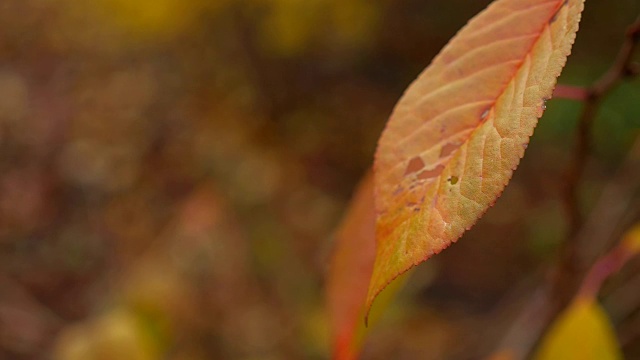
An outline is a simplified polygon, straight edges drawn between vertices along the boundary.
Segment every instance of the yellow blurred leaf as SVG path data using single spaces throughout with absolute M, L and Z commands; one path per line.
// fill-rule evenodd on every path
M 105 13 L 117 26 L 119 26 L 136 37 L 146 39 L 150 37 L 164 37 L 173 35 L 185 29 L 189 24 L 193 22 L 198 13 L 203 9 L 205 2 L 201 0 L 98 0 L 97 4 L 102 7 Z M 227 0 L 214 0 L 213 4 L 221 4 Z
M 610 323 L 607 315 L 596 301 L 592 299 L 579 298 L 561 315 L 546 335 L 535 360 L 614 360 L 623 358 L 620 348 L 617 342 L 613 327 Z
M 381 3 L 377 2 L 373 3 L 363 0 L 254 0 L 250 5 L 258 8 L 260 33 L 263 45 L 272 53 L 279 56 L 295 56 L 317 44 L 322 41 L 329 41 L 332 48 L 341 45 L 351 47 L 362 45 L 370 39 L 376 26 Z
M 285 56 L 295 55 L 304 50 L 308 43 L 312 40 L 320 18 L 326 11 L 325 7 L 326 3 L 316 0 L 299 1 L 293 0 L 269 0 L 266 15 L 262 20 L 261 27 L 261 33 L 264 43 L 269 50 L 278 55 Z

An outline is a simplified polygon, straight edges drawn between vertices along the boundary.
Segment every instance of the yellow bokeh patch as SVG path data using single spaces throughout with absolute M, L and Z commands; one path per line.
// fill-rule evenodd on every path
M 623 358 L 615 333 L 606 313 L 594 299 L 579 298 L 564 312 L 547 333 L 535 359 L 540 360 L 617 360 Z
M 134 37 L 145 39 L 151 37 L 165 37 L 174 35 L 184 30 L 193 23 L 198 14 L 205 8 L 206 1 L 202 0 L 97 0 L 97 4 L 108 19 Z M 227 0 L 215 0 L 214 3 L 220 3 Z

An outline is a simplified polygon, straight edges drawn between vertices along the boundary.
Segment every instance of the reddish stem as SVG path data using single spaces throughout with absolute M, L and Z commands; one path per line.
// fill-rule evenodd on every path
M 553 95 L 554 98 L 561 98 L 565 99 L 581 101 L 585 101 L 588 99 L 589 93 L 586 88 L 577 86 L 567 85 L 558 84 L 555 89 Z
M 634 253 L 629 250 L 625 243 L 621 243 L 608 253 L 597 261 L 587 274 L 578 293 L 578 297 L 585 298 L 594 298 L 597 294 L 602 286 L 603 282 L 613 274 L 619 271 L 624 265 L 634 254 Z
M 609 92 L 625 78 L 633 75 L 632 66 L 632 56 L 640 40 L 640 16 L 628 29 L 624 42 L 614 63 L 605 74 L 604 74 L 585 91 L 586 95 L 584 107 L 579 118 L 573 157 L 566 175 L 566 180 L 563 193 L 565 211 L 568 221 L 568 230 L 566 238 L 561 247 L 556 275 L 552 289 L 552 294 L 557 303 L 557 311 L 563 308 L 572 297 L 583 269 L 580 269 L 577 241 L 578 234 L 584 222 L 579 196 L 579 191 L 582 175 L 588 159 L 590 151 L 591 128 L 601 101 Z M 576 89 L 571 90 L 577 94 Z

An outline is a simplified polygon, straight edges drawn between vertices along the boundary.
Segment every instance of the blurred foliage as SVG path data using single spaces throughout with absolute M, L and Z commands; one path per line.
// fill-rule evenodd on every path
M 101 0 L 90 2 L 70 0 L 1 0 L 0 5 L 0 339 L 0 359 L 78 358 L 99 358 L 100 347 L 128 349 L 130 358 L 201 359 L 320 359 L 328 357 L 327 322 L 322 295 L 332 235 L 358 179 L 370 165 L 377 138 L 393 106 L 404 89 L 457 30 L 490 1 L 240 0 Z M 502 198 L 464 239 L 415 273 L 398 301 L 365 343 L 363 359 L 468 358 L 487 351 L 487 324 L 495 324 L 498 310 L 511 307 L 516 285 L 534 275 L 541 262 L 550 262 L 562 230 L 557 201 L 579 104 L 552 99 L 522 163 Z M 561 82 L 586 85 L 607 68 L 620 45 L 625 27 L 640 10 L 639 1 L 589 2 L 574 51 Z M 602 187 L 638 131 L 638 80 L 628 82 L 603 103 L 596 126 L 596 151 L 586 176 L 596 190 Z M 618 302 L 606 303 L 617 312 L 614 325 L 625 330 L 623 349 L 629 359 L 640 355 L 633 319 Z
M 536 360 L 573 359 L 590 360 L 588 359 L 608 360 L 623 359 L 617 344 L 616 336 L 606 314 L 599 305 L 592 299 L 580 299 L 570 306 L 549 331 L 542 343 L 540 351 L 536 356 Z
M 604 280 L 616 273 L 632 258 L 640 254 L 640 226 L 636 224 L 623 235 L 618 245 L 600 258 L 591 268 L 583 280 L 582 286 L 576 297 L 560 315 L 546 332 L 536 355 L 536 360 L 569 359 L 579 359 L 583 360 L 594 359 L 622 359 L 623 355 L 617 339 L 617 335 L 608 315 L 596 298 L 601 289 Z
M 332 0 L 311 0 L 307 1 L 289 0 L 254 0 L 256 9 L 251 9 L 259 14 L 259 31 L 262 35 L 262 40 L 269 51 L 281 56 L 293 56 L 311 48 L 314 43 L 331 41 L 331 46 L 341 46 L 350 47 L 363 45 L 370 41 L 379 12 L 383 10 L 380 1 L 373 5 L 364 0 L 352 0 L 348 1 Z

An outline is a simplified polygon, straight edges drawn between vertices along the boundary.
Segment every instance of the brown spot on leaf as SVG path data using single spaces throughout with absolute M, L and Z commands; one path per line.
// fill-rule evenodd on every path
M 441 149 L 440 155 L 439 156 L 440 158 L 448 156 L 457 149 L 459 148 L 459 145 L 458 144 L 450 143 L 446 143 Z
M 418 175 L 418 179 L 424 180 L 436 177 L 440 175 L 444 169 L 444 165 L 439 165 L 433 169 L 429 170 L 425 170 L 419 173 Z
M 425 165 L 425 164 L 421 157 L 417 156 L 416 156 L 409 161 L 407 168 L 404 175 L 406 176 L 417 172 L 423 169 Z

